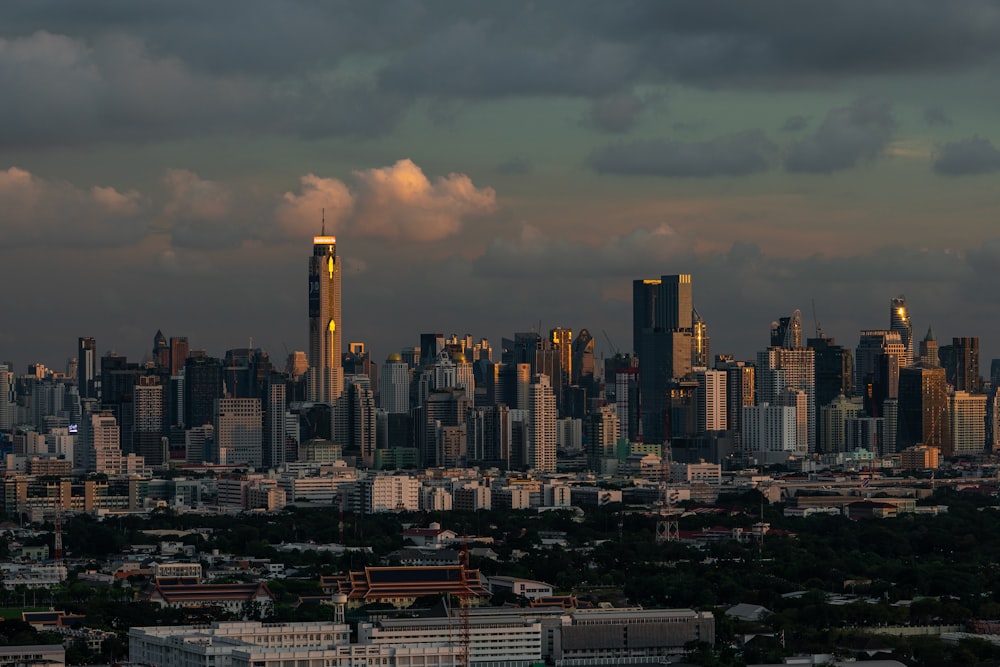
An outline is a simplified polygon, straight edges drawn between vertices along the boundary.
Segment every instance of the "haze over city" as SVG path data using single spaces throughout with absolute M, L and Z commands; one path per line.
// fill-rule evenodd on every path
M 629 350 L 632 278 L 692 273 L 695 302 L 710 329 L 713 350 L 747 358 L 766 346 L 770 322 L 801 308 L 807 334 L 814 330 L 812 300 L 822 331 L 853 348 L 860 329 L 886 327 L 890 297 L 905 293 L 917 335 L 980 336 L 983 360 L 1000 355 L 995 265 L 1000 245 L 995 227 L 1000 133 L 996 120 L 1000 9 L 995 2 L 938 3 L 899 1 L 830 4 L 703 2 L 692 4 L 637 2 L 555 4 L 174 2 L 167 4 L 9 2 L 0 11 L 0 262 L 5 290 L 0 356 L 20 370 L 35 361 L 61 370 L 80 336 L 95 336 L 100 349 L 142 358 L 157 328 L 216 354 L 252 339 L 276 359 L 306 347 L 306 259 L 323 214 L 344 261 L 344 341 L 364 341 L 378 361 L 430 330 L 489 338 L 557 326 L 594 331 L 599 351 Z

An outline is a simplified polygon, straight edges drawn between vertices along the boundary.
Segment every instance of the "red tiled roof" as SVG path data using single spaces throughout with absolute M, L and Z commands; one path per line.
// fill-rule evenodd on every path
M 490 597 L 489 591 L 483 586 L 477 569 L 463 568 L 460 564 L 439 566 L 407 567 L 367 567 L 362 571 L 352 571 L 341 585 L 340 591 L 347 594 L 349 599 L 366 603 L 403 598 L 413 598 L 431 595 L 451 595 L 469 596 L 475 599 L 485 599 Z

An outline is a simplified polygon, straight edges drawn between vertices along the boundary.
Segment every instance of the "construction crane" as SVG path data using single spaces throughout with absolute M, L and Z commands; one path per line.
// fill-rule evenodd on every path
M 606 330 L 602 328 L 602 333 L 603 333 L 608 343 L 609 347 L 614 355 L 618 355 L 620 353 L 618 348 L 615 346 Z
M 470 611 L 472 603 L 472 596 L 468 578 L 468 571 L 469 554 L 468 541 L 463 535 L 462 546 L 459 557 L 460 569 L 460 578 L 461 584 L 459 598 L 460 642 L 461 651 L 459 664 L 463 667 L 471 667 L 471 634 Z

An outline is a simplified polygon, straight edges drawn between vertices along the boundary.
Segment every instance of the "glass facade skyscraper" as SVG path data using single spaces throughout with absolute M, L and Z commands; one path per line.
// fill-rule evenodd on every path
M 308 401 L 331 404 L 340 396 L 343 390 L 343 374 L 341 358 L 341 342 L 343 338 L 341 314 L 341 265 L 336 252 L 336 237 L 321 235 L 313 238 L 313 252 L 309 262 L 308 299 L 309 316 L 308 383 Z

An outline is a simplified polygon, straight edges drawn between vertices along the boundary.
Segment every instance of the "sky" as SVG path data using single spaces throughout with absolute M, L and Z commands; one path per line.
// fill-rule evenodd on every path
M 1000 352 L 1000 227 L 1000 3 L 981 0 L 848 0 L 832 3 L 762 0 L 519 2 L 173 0 L 169 2 L 12 0 L 0 3 L 0 353 L 19 373 L 35 362 L 63 371 L 79 336 L 95 336 L 99 349 L 142 359 L 158 329 L 215 355 L 253 343 L 280 364 L 288 351 L 306 349 L 307 256 L 324 220 L 343 260 L 344 340 L 363 341 L 377 362 L 429 332 L 487 337 L 499 349 L 501 336 L 559 326 L 592 331 L 600 354 L 629 350 L 632 279 L 690 272 L 696 306 L 709 327 L 713 351 L 748 359 L 766 346 L 771 322 L 800 308 L 808 336 L 819 330 L 853 348 L 861 328 L 888 328 L 890 298 L 905 294 L 918 340 L 931 325 L 943 345 L 953 336 L 980 336 L 984 370 Z

